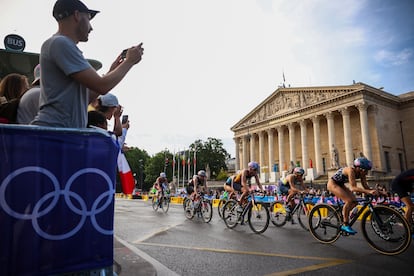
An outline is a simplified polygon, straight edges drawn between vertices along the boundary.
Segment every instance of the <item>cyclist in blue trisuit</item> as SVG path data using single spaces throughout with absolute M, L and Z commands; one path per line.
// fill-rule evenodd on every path
M 395 178 L 392 182 L 391 186 L 393 193 L 397 193 L 401 201 L 403 202 L 407 209 L 405 213 L 405 217 L 409 223 L 411 227 L 412 234 L 414 238 L 414 229 L 413 224 L 412 213 L 414 209 L 414 205 L 410 197 L 411 194 L 414 190 L 414 169 L 410 169 L 403 172 Z
M 377 191 L 370 188 L 367 183 L 366 176 L 368 171 L 372 169 L 372 163 L 367 158 L 363 157 L 358 157 L 353 161 L 353 166 L 349 167 L 340 168 L 328 181 L 327 185 L 327 189 L 337 197 L 345 202 L 342 209 L 343 215 L 343 224 L 340 229 L 350 234 L 356 234 L 357 232 L 349 226 L 349 215 L 350 211 L 357 205 L 357 199 L 353 192 L 362 193 L 376 195 Z M 356 179 L 360 179 L 360 181 L 363 187 L 358 187 L 357 184 Z M 349 182 L 350 189 L 344 185 Z

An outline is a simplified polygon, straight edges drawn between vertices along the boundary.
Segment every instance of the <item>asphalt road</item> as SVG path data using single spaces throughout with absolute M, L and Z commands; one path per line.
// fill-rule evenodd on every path
M 314 239 L 309 232 L 304 231 L 298 224 L 294 225 L 288 224 L 281 228 L 277 228 L 271 224 L 264 234 L 254 234 L 248 226 L 239 225 L 234 229 L 228 229 L 219 217 L 215 207 L 212 221 L 206 225 L 199 217 L 189 221 L 185 216 L 181 205 L 172 205 L 166 215 L 160 210 L 155 212 L 148 201 L 137 200 L 117 199 L 115 203 L 115 236 L 126 242 L 155 266 L 159 275 L 224 275 L 228 276 L 253 275 L 391 275 L 413 275 L 414 243 L 405 253 L 395 256 L 386 256 L 376 252 L 368 245 L 361 234 L 349 237 L 342 237 L 332 245 L 321 244 Z

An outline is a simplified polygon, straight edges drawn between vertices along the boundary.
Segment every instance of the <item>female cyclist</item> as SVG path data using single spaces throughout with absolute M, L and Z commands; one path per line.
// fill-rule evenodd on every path
M 343 214 L 343 224 L 340 229 L 350 234 L 356 234 L 357 232 L 349 226 L 349 213 L 357 204 L 356 196 L 353 194 L 356 192 L 375 195 L 377 191 L 370 188 L 367 183 L 366 176 L 368 171 L 372 169 L 372 163 L 367 158 L 363 157 L 359 157 L 354 160 L 353 165 L 354 166 L 341 168 L 328 180 L 327 189 L 337 197 L 344 201 L 344 205 L 342 210 Z M 361 183 L 363 187 L 358 187 L 357 184 L 356 179 L 360 179 Z M 350 189 L 344 185 L 348 182 L 350 185 Z

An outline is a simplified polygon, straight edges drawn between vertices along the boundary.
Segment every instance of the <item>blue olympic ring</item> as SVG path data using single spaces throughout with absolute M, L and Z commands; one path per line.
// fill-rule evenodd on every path
M 94 168 L 86 168 L 78 171 L 69 178 L 63 190 L 60 189 L 59 182 L 53 173 L 44 168 L 33 166 L 28 166 L 16 170 L 9 174 L 3 181 L 0 187 L 0 205 L 6 213 L 15 218 L 25 220 L 31 220 L 34 229 L 38 235 L 46 239 L 53 240 L 64 240 L 76 234 L 83 226 L 89 215 L 92 224 L 99 233 L 106 235 L 112 235 L 114 231 L 102 228 L 98 223 L 96 219 L 96 215 L 102 212 L 112 203 L 113 199 L 114 189 L 110 177 L 102 170 Z M 54 187 L 54 191 L 48 193 L 41 197 L 35 205 L 31 214 L 29 213 L 19 213 L 10 208 L 5 199 L 5 192 L 12 179 L 17 176 L 27 172 L 35 172 L 42 173 L 50 179 Z M 71 211 L 81 216 L 79 223 L 71 230 L 66 233 L 58 235 L 49 234 L 42 230 L 38 223 L 39 218 L 47 214 L 57 205 L 60 196 L 64 197 L 65 202 Z M 104 178 L 108 185 L 108 190 L 102 193 L 93 203 L 90 211 L 88 211 L 85 201 L 77 194 L 70 190 L 73 183 L 78 177 L 87 173 L 94 173 Z M 49 205 L 41 211 L 40 209 L 51 197 L 52 199 Z M 71 197 L 79 203 L 80 208 L 76 207 L 72 202 Z M 103 201 L 106 196 L 106 202 L 98 208 L 99 204 Z

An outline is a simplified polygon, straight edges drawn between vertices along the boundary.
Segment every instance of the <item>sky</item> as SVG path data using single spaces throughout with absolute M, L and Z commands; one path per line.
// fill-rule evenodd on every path
M 98 73 L 105 74 L 116 57 L 124 49 L 143 42 L 144 52 L 143 58 L 111 92 L 117 96 L 130 120 L 130 127 L 126 141 L 127 145 L 145 150 L 151 155 L 166 150 L 173 152 L 185 149 L 196 140 L 207 141 L 208 137 L 220 139 L 228 153 L 235 155 L 232 127 L 283 84 L 283 74 L 287 85 L 293 87 L 345 85 L 362 82 L 395 95 L 414 91 L 414 1 L 408 0 L 174 0 L 83 0 L 87 7 L 101 11 L 91 22 L 93 29 L 89 36 L 89 42 L 77 44 L 86 58 L 99 60 L 103 65 Z M 23 36 L 26 42 L 25 51 L 39 53 L 42 43 L 57 31 L 57 25 L 51 13 L 55 0 L 0 0 L 0 38 L 13 33 Z

